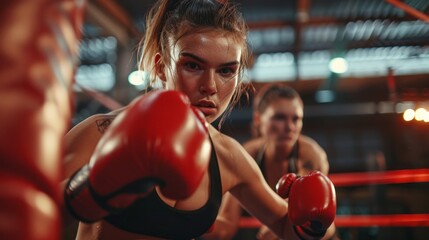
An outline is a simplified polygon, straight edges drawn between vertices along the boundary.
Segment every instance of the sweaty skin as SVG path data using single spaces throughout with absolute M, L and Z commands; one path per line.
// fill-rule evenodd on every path
M 225 111 L 234 93 L 238 80 L 238 72 L 241 52 L 241 48 L 227 35 L 220 31 L 208 31 L 206 32 L 192 33 L 181 38 L 171 49 L 171 59 L 167 62 L 157 61 L 156 69 L 158 77 L 164 82 L 167 89 L 180 90 L 188 96 L 192 104 L 203 112 L 208 122 L 213 122 Z M 253 214 L 266 224 L 281 232 L 285 225 L 284 221 L 287 211 L 287 203 L 268 187 L 255 162 L 237 141 L 221 133 L 210 124 L 209 131 L 218 158 L 223 192 L 231 191 Z M 70 174 L 89 161 L 92 151 L 103 133 L 100 129 L 100 122 L 105 121 L 118 113 L 93 116 L 79 124 L 67 134 L 66 139 L 68 145 L 66 155 L 69 168 L 65 171 Z M 99 221 L 92 224 L 79 224 L 77 239 L 157 239 L 149 236 L 131 234 L 121 230 L 103 221 Z M 209 176 L 207 172 L 194 194 L 188 198 L 180 201 L 167 198 L 158 192 L 165 203 L 172 207 L 182 210 L 196 210 L 205 204 L 209 197 Z M 157 55 L 159 61 L 161 55 Z

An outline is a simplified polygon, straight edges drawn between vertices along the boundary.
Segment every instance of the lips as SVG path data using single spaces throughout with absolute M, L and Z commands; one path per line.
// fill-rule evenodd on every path
M 280 140 L 287 140 L 289 141 L 294 139 L 294 135 L 288 134 L 284 135 L 280 135 L 277 137 L 279 141 Z
M 205 100 L 200 100 L 197 104 L 193 105 L 196 107 L 206 116 L 212 115 L 216 113 L 217 109 L 216 110 L 216 105 L 213 101 Z

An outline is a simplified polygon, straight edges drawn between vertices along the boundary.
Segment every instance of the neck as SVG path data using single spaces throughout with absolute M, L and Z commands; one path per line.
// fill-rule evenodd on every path
M 289 159 L 293 149 L 293 146 L 285 145 L 280 145 L 276 143 L 271 141 L 272 142 L 268 142 L 266 149 L 266 154 L 276 161 L 282 161 L 287 160 Z

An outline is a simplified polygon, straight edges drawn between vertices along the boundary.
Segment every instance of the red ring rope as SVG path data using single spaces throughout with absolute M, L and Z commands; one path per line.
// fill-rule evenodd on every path
M 330 174 L 329 177 L 336 187 L 340 187 L 375 184 L 393 184 L 410 183 L 429 182 L 429 169 L 411 169 L 407 170 L 397 170 L 377 172 L 351 173 L 344 173 Z M 387 227 L 429 227 L 429 214 L 394 214 L 390 215 L 336 215 L 335 224 L 338 227 L 370 227 L 374 226 Z M 262 225 L 256 218 L 250 217 L 241 217 L 239 224 L 239 228 L 258 228 Z
M 389 215 L 340 215 L 336 217 L 335 222 L 336 226 L 343 227 L 368 227 L 372 226 L 389 227 L 412 227 L 429 226 L 429 214 L 393 214 Z
M 336 227 L 370 227 L 374 226 L 385 227 L 429 227 L 429 214 L 394 214 L 390 215 L 340 215 L 336 216 L 335 223 Z M 259 228 L 261 225 L 260 221 L 255 218 L 251 217 L 242 217 L 239 222 L 239 228 Z
M 330 174 L 329 177 L 336 187 L 345 186 L 351 186 L 371 184 L 389 184 L 410 183 L 425 182 L 429 182 L 429 169 L 410 169 L 408 170 L 399 170 L 385 171 L 375 172 L 353 173 L 344 173 Z

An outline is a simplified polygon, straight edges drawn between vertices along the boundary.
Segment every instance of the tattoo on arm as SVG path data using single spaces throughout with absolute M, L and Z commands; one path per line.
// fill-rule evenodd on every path
M 108 118 L 104 118 L 99 120 L 95 120 L 97 121 L 95 122 L 98 130 L 100 133 L 104 133 L 107 130 L 114 118 L 115 117 L 112 117 Z

